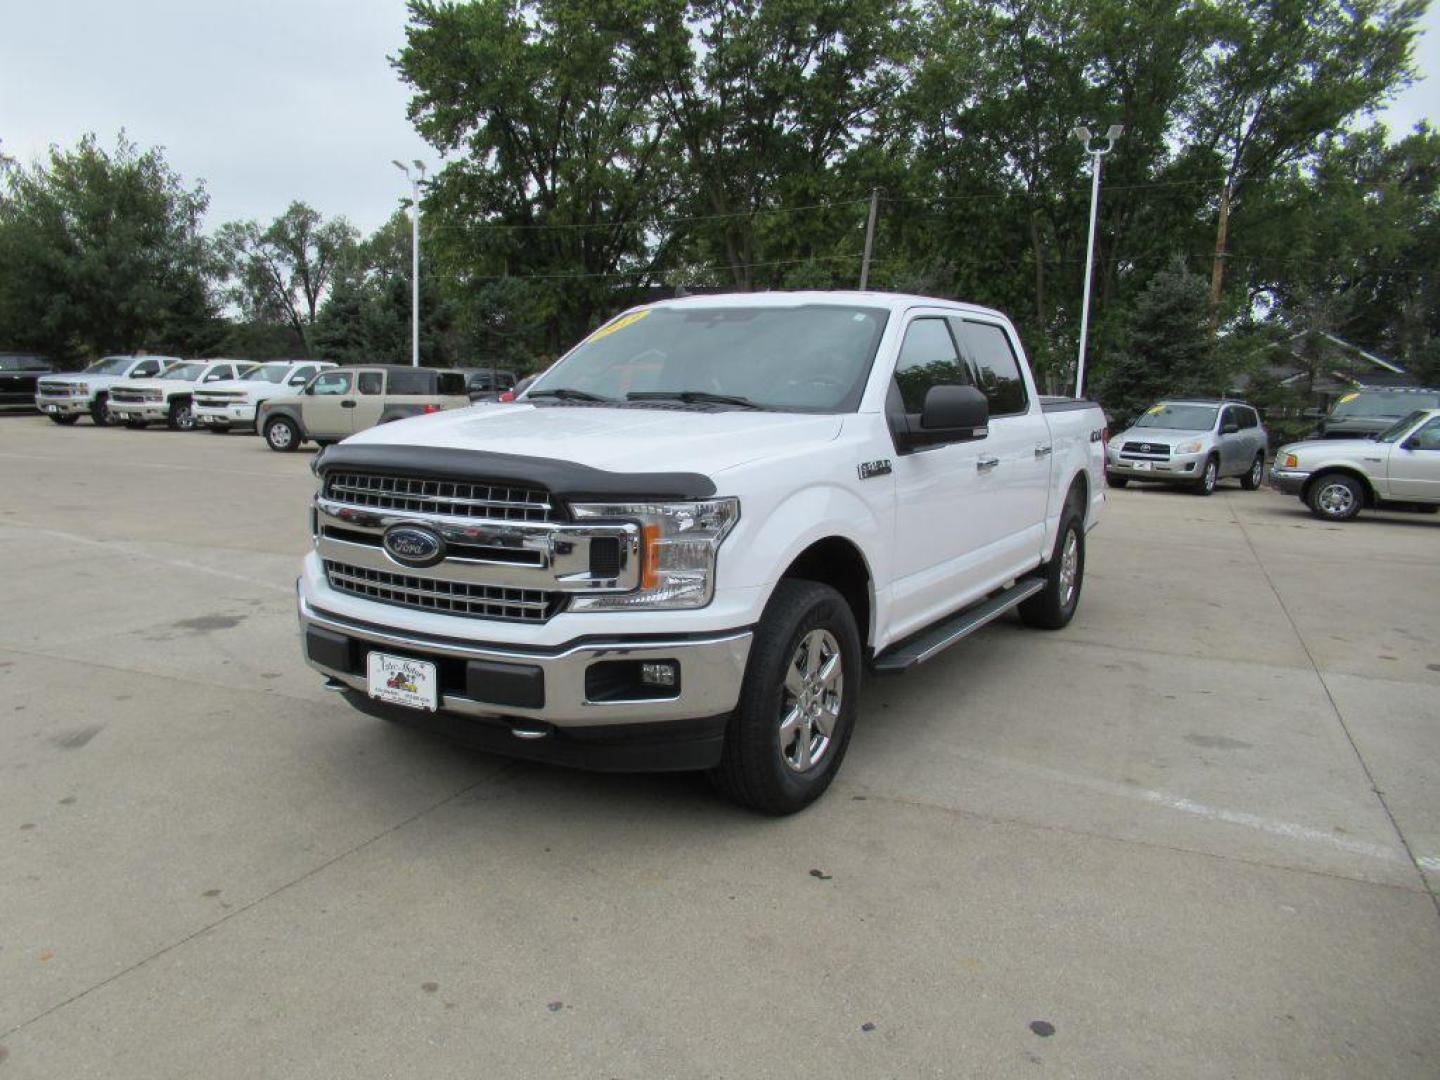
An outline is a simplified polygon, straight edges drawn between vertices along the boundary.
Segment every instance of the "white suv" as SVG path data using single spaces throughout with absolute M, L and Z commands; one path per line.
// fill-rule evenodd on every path
M 125 380 L 112 386 L 110 392 L 110 415 L 128 427 L 141 428 L 154 421 L 165 421 L 173 430 L 191 430 L 194 426 L 192 407 L 194 392 L 200 387 L 235 378 L 250 371 L 255 365 L 241 361 L 218 359 L 174 363 L 154 378 Z
M 196 390 L 193 396 L 193 416 L 196 424 L 218 434 L 226 433 L 233 427 L 255 428 L 258 403 L 277 397 L 295 395 L 319 372 L 337 366 L 331 362 L 282 360 L 263 363 L 239 378 L 207 384 Z

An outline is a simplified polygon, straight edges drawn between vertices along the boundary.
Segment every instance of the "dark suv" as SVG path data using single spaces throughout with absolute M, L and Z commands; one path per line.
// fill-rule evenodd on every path
M 1317 412 L 1306 415 L 1318 420 L 1317 436 L 1325 439 L 1364 438 L 1380 434 L 1400 419 L 1417 410 L 1440 408 L 1440 390 L 1413 388 L 1360 388 L 1342 394 L 1333 403 L 1328 413 Z

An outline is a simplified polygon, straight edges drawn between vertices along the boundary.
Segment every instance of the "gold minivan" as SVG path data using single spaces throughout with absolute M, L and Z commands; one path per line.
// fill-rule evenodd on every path
M 470 405 L 464 372 L 459 371 L 396 365 L 361 365 L 329 369 L 315 376 L 297 396 L 272 398 L 260 404 L 256 423 L 272 451 L 292 452 L 308 439 L 323 447 L 355 433 L 389 421 Z

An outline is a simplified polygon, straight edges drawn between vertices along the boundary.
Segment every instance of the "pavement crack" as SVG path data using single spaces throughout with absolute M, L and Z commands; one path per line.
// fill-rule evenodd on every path
M 1374 774 L 1359 747 L 1318 663 L 1298 624 L 1254 545 L 1243 521 L 1227 500 L 1227 509 L 1249 548 L 1250 552 L 1306 655 L 1334 716 L 1351 748 L 1368 784 L 1386 815 L 1426 892 L 1440 915 L 1440 894 L 1432 887 L 1421 864 L 1421 860 L 1410 844 Z

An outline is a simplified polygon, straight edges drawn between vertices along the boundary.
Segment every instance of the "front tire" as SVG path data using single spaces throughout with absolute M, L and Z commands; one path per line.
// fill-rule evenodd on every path
M 194 415 L 190 401 L 186 400 L 181 400 L 173 403 L 170 407 L 167 423 L 172 430 L 183 431 L 189 431 L 194 429 L 195 425 Z
M 90 415 L 95 426 L 100 427 L 115 426 L 116 420 L 109 410 L 108 394 L 99 394 L 91 406 Z
M 1217 458 L 1211 457 L 1206 460 L 1204 470 L 1200 478 L 1195 485 L 1194 490 L 1197 495 L 1206 496 L 1213 494 L 1219 479 L 1219 462 Z
M 861 673 L 861 646 L 854 615 L 842 595 L 826 584 L 786 578 L 777 585 L 756 632 L 737 709 L 727 728 L 720 764 L 710 773 L 714 785 L 731 800 L 764 813 L 780 815 L 798 812 L 826 791 L 841 765 L 855 722 Z
M 1023 622 L 1032 627 L 1054 630 L 1063 628 L 1071 621 L 1078 605 L 1085 569 L 1085 534 L 1083 514 L 1072 500 L 1063 516 L 1052 556 L 1042 569 L 1046 583 L 1043 589 L 1020 604 L 1018 610 Z
M 1257 490 L 1263 482 L 1264 466 L 1264 454 L 1257 454 L 1248 472 L 1241 477 L 1241 483 L 1244 490 L 1249 491 Z
M 79 418 L 76 414 L 65 415 L 53 414 L 47 414 L 49 419 L 54 423 L 61 426 L 70 426 L 76 423 Z
M 263 433 L 268 446 L 273 450 L 279 452 L 292 452 L 299 448 L 301 440 L 299 432 L 293 421 L 285 417 L 277 417 L 266 424 Z
M 1341 473 L 1333 473 L 1321 476 L 1311 483 L 1304 499 L 1314 515 L 1326 521 L 1348 521 L 1357 516 L 1365 502 L 1365 491 L 1360 481 L 1351 476 Z

